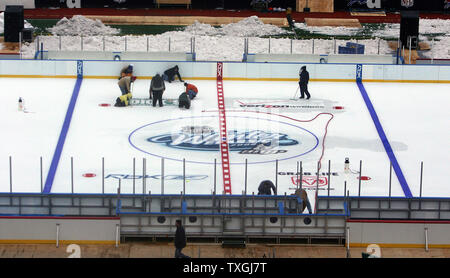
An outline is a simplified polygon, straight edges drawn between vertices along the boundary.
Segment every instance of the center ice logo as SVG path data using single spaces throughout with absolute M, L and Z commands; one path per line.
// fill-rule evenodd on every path
M 217 126 L 217 115 L 204 115 L 160 120 L 138 127 L 129 134 L 128 139 L 130 146 L 141 152 L 158 158 L 181 162 L 212 165 L 219 154 L 223 138 Z M 312 132 L 299 125 L 276 120 L 247 116 L 228 116 L 229 124 L 226 139 L 228 149 L 235 159 L 229 163 L 235 165 L 244 164 L 242 157 L 250 158 L 249 164 L 269 163 L 297 158 L 311 153 L 319 146 L 319 138 Z
M 189 130 L 184 128 L 178 132 L 170 134 L 165 134 L 151 137 L 147 139 L 148 142 L 162 144 L 172 148 L 189 150 L 210 151 L 218 151 L 220 148 L 220 134 L 210 129 L 205 133 L 203 132 L 185 132 Z M 289 146 L 298 145 L 299 141 L 289 138 L 288 134 L 267 132 L 260 130 L 245 131 L 235 130 L 229 130 L 227 135 L 230 151 L 240 151 L 253 150 L 261 147 L 262 145 L 273 148 L 279 146 Z

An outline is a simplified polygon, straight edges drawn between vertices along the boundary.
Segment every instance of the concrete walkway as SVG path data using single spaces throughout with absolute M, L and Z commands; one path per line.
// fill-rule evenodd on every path
M 200 243 L 189 243 L 187 247 L 183 249 L 183 253 L 194 258 L 307 258 L 347 258 L 347 253 L 345 247 L 337 246 L 285 245 L 263 244 L 248 244 L 246 248 L 222 248 L 220 244 Z M 140 243 L 125 243 L 121 244 L 117 247 L 109 245 L 80 245 L 80 257 L 85 258 L 172 258 L 174 255 L 174 250 L 173 243 Z M 68 258 L 74 251 L 67 252 L 68 245 L 60 245 L 58 249 L 55 245 L 45 244 L 2 244 L 0 247 L 0 258 Z M 428 252 L 421 248 L 381 248 L 381 257 L 386 258 L 450 258 L 450 249 L 430 249 Z M 352 248 L 350 254 L 352 258 L 362 258 L 361 253 L 367 251 L 363 248 Z

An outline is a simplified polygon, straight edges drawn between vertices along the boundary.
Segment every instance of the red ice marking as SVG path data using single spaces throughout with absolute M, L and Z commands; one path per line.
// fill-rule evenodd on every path
M 334 106 L 333 109 L 340 110 L 344 109 L 344 107 L 342 106 Z
M 102 103 L 98 105 L 102 107 L 108 107 L 112 105 L 107 103 L 106 103 Z
M 220 145 L 220 149 L 222 165 L 223 181 L 225 194 L 231 194 L 231 182 L 229 162 L 229 150 L 227 137 L 226 120 L 225 108 L 224 103 L 223 82 L 222 77 L 223 69 L 223 65 L 220 61 L 217 65 L 217 90 L 219 114 L 220 137 L 222 138 L 222 142 Z
M 370 180 L 371 178 L 367 176 L 361 176 L 361 180 L 364 181 Z M 356 178 L 359 179 L 359 177 Z
M 94 177 L 97 175 L 93 173 L 86 173 L 82 175 L 84 176 L 82 177 L 92 178 L 90 177 Z
M 322 142 L 322 150 L 321 155 L 318 162 L 318 171 L 320 171 L 321 167 L 321 161 L 324 155 L 325 145 L 325 141 L 327 134 L 328 126 L 331 121 L 334 117 L 335 116 L 331 113 L 327 113 L 323 112 L 318 114 L 314 117 L 312 119 L 306 120 L 301 120 L 287 116 L 270 112 L 259 111 L 239 110 L 230 110 L 227 112 L 235 112 L 256 113 L 260 113 L 265 114 L 274 115 L 298 122 L 311 122 L 316 119 L 321 115 L 327 115 L 331 116 L 327 123 L 326 122 L 325 130 Z M 316 205 L 317 203 L 318 195 L 318 191 L 316 191 L 315 200 L 316 198 Z M 217 111 L 206 110 L 201 111 L 204 112 L 215 112 Z M 315 213 L 317 210 L 317 205 L 314 209 Z M 221 110 L 218 111 L 221 112 Z M 224 109 L 223 112 L 224 114 Z M 226 132 L 225 135 L 226 137 Z

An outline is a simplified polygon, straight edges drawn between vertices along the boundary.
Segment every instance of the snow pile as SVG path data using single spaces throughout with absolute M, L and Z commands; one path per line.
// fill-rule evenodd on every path
M 226 25 L 222 25 L 222 30 L 225 35 L 243 37 L 256 37 L 281 34 L 287 33 L 287 31 L 281 28 L 274 25 L 269 24 L 265 24 L 256 16 L 251 16 L 240 21 L 236 23 L 231 23 Z
M 193 25 L 188 26 L 183 30 L 186 32 L 194 35 L 203 36 L 203 35 L 210 36 L 216 36 L 220 33 L 220 29 L 212 26 L 208 24 L 204 24 L 199 22 L 196 20 Z
M 344 46 L 349 40 L 314 39 L 306 40 L 293 40 L 285 38 L 264 38 L 258 37 L 285 33 L 287 31 L 272 25 L 262 23 L 256 16 L 234 23 L 215 27 L 197 22 L 181 31 L 166 32 L 162 34 L 145 36 L 112 36 L 101 31 L 101 35 L 88 36 L 86 29 L 95 29 L 91 26 L 83 25 L 83 21 L 74 22 L 76 36 L 67 36 L 66 31 L 61 38 L 54 36 L 40 36 L 39 41 L 43 43 L 45 50 L 68 50 L 77 51 L 81 50 L 100 51 L 140 51 L 161 52 L 169 51 L 174 52 L 191 52 L 191 38 L 195 36 L 195 48 L 197 61 L 241 61 L 243 56 L 245 36 L 249 38 L 249 53 L 300 54 L 337 54 L 339 46 Z M 419 28 L 420 41 L 429 43 L 433 50 L 424 52 L 423 56 L 445 59 L 450 58 L 449 48 L 450 42 L 450 20 L 431 20 L 421 19 Z M 365 45 L 365 54 L 374 54 L 389 55 L 393 53 L 388 44 L 387 38 L 391 40 L 399 37 L 399 24 L 383 24 L 370 32 L 376 39 L 351 41 Z M 330 27 L 310 27 L 296 23 L 297 27 L 312 31 L 322 32 L 331 35 L 349 35 L 360 32 L 365 33 L 370 30 L 360 30 L 371 26 L 362 28 Z M 22 47 L 23 58 L 33 58 L 36 50 L 36 43 L 29 44 L 25 43 Z M 70 20 L 65 19 L 65 24 L 60 23 L 61 26 L 67 26 Z M 100 23 L 101 29 L 109 29 Z M 83 39 L 78 35 L 83 34 Z M 92 23 L 97 21 L 88 20 Z M 430 41 L 434 37 L 434 42 Z
M 4 33 L 4 12 L 3 12 L 1 13 L 0 14 L 0 33 Z M 24 28 L 33 28 L 33 26 L 25 20 L 24 21 Z
M 309 32 L 333 36 L 334 35 L 341 35 L 352 36 L 358 34 L 372 34 L 373 37 L 386 38 L 398 38 L 400 33 L 400 24 L 396 23 L 390 23 L 386 24 L 380 29 L 371 31 L 369 25 L 365 25 L 361 28 L 347 27 L 314 26 L 308 26 L 304 23 L 295 23 L 295 27 Z M 421 40 L 425 39 L 428 35 L 433 35 L 442 38 L 450 35 L 450 20 L 434 19 L 420 19 L 419 24 L 419 31 Z
M 81 15 L 74 15 L 71 19 L 63 18 L 53 27 L 46 29 L 54 35 L 58 35 L 77 36 L 81 35 L 85 36 L 108 35 L 115 35 L 120 33 L 121 30 L 107 26 L 105 26 L 99 19 L 93 20 L 85 17 Z
M 222 24 L 218 29 L 208 24 L 202 24 L 197 21 L 192 25 L 186 27 L 184 31 L 194 35 L 203 36 L 203 35 L 212 36 L 223 36 L 246 37 L 256 37 L 274 35 L 282 34 L 287 33 L 287 31 L 274 25 L 269 24 L 265 24 L 256 16 L 251 16 L 240 21 L 236 23 Z
M 400 24 L 396 24 L 388 23 L 390 24 L 386 24 L 383 29 L 376 30 L 373 32 L 373 36 L 377 37 L 390 38 L 399 38 L 400 32 Z
M 444 41 L 450 37 L 450 20 L 434 19 L 420 19 L 419 24 L 419 40 L 422 41 L 431 42 L 432 38 L 434 38 L 439 41 Z M 377 30 L 373 32 L 373 36 L 377 37 L 388 38 L 398 38 L 400 33 L 400 24 L 385 24 L 384 28 Z M 442 43 L 443 47 L 446 44 Z M 446 52 L 445 55 L 449 55 Z
M 440 34 L 443 36 L 450 36 L 450 20 L 434 19 L 421 19 L 419 22 L 419 31 L 422 35 L 431 34 Z
M 425 41 L 430 45 L 431 49 L 432 50 L 423 53 L 424 56 L 428 58 L 446 59 L 450 59 L 450 47 L 449 49 L 450 41 L 450 36 L 446 36 L 448 37 L 443 37 L 439 39 L 439 41 L 435 40 L 433 41 L 429 41 L 431 40 Z
M 309 26 L 308 27 L 306 23 L 295 23 L 294 26 L 299 29 L 300 29 L 314 33 L 329 35 L 354 35 L 362 30 L 360 29 L 362 28 L 348 27 L 342 27 L 320 26 Z

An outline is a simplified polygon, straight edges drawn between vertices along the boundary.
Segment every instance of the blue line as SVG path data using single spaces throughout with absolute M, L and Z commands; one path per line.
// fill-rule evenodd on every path
M 407 182 L 405 178 L 398 162 L 393 151 L 384 131 L 375 110 L 365 89 L 361 81 L 357 81 L 357 84 L 371 116 L 376 128 L 380 138 L 383 144 L 387 154 L 392 164 L 394 170 L 405 195 L 408 199 L 413 197 Z
M 82 78 L 77 78 L 77 79 L 72 95 L 66 114 L 64 121 L 58 141 L 54 154 L 50 167 L 45 183 L 45 186 L 42 193 L 50 193 L 61 155 L 66 137 L 68 132 L 71 120 L 82 82 Z

